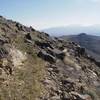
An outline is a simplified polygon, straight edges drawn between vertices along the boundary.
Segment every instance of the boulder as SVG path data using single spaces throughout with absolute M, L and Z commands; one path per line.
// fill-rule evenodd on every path
M 56 58 L 53 56 L 49 54 L 45 51 L 40 51 L 38 54 L 38 56 L 45 60 L 46 61 L 50 62 L 51 63 L 55 63 L 56 62 Z
M 57 73 L 58 75 L 60 71 L 57 67 L 55 68 L 53 68 L 53 72 Z
M 48 47 L 47 49 L 47 53 L 48 53 L 53 56 L 56 56 L 53 50 L 54 49 L 52 49 Z
M 56 55 L 57 57 L 58 58 L 62 60 L 64 59 L 65 55 L 66 54 L 62 52 L 62 53 Z
M 76 92 L 71 92 L 72 95 L 76 97 L 76 100 L 93 100 L 90 95 L 86 94 L 80 94 Z
M 31 40 L 32 40 L 30 33 L 27 33 L 25 36 L 26 39 Z
M 78 57 L 83 56 L 86 54 L 85 48 L 83 48 L 79 46 L 77 46 L 76 49 L 76 56 L 80 56 Z
M 47 52 L 53 56 L 57 57 L 59 59 L 63 60 L 65 56 L 65 53 L 64 52 L 57 49 L 52 49 L 48 48 Z
M 55 96 L 51 97 L 51 99 L 49 100 L 61 100 L 60 96 Z
M 68 78 L 66 79 L 67 78 L 61 80 L 62 84 L 74 84 L 74 83 L 73 79 Z
M 1 47 L 0 48 L 0 58 L 5 58 L 6 56 L 7 58 L 8 52 L 5 48 Z
M 54 48 L 50 45 L 51 44 L 47 42 L 43 42 L 35 41 L 36 45 L 37 45 L 43 49 L 48 47 L 52 49 Z
M 70 97 L 68 93 L 67 92 L 63 92 L 62 95 L 62 100 L 70 100 Z
M 19 31 L 25 31 L 25 27 L 20 24 L 21 23 L 16 23 L 16 27 L 17 27 Z
M 31 26 L 30 25 L 30 30 L 33 31 L 35 31 L 35 29 Z

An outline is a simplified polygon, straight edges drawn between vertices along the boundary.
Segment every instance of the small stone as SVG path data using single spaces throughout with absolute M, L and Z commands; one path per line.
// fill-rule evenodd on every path
M 54 96 L 49 100 L 61 100 L 60 96 Z

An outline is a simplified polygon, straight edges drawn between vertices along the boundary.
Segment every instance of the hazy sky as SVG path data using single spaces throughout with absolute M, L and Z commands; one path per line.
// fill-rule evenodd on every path
M 64 26 L 72 24 L 90 25 L 95 24 L 100 24 L 100 0 L 0 0 L 0 14 L 4 16 L 5 17 L 21 22 L 23 24 L 30 26 L 30 25 L 38 29 L 42 29 L 50 27 L 60 26 Z

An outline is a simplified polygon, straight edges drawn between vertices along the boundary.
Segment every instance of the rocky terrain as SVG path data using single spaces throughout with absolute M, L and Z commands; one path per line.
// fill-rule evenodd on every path
M 68 41 L 65 41 L 57 38 L 53 38 L 48 35 L 48 34 L 41 32 L 37 31 L 33 28 L 31 27 L 27 27 L 17 22 L 11 20 L 7 20 L 1 16 L 0 17 L 0 100 L 100 100 L 100 63 L 98 62 L 93 58 L 85 52 L 85 48 L 80 47 L 77 43 Z
M 95 58 L 96 60 L 100 61 L 100 45 L 99 47 L 100 41 L 100 36 L 98 36 L 90 35 L 85 33 L 81 33 L 78 35 L 74 35 L 64 36 L 60 37 L 63 38 L 65 40 L 69 40 L 73 41 L 77 43 L 83 47 L 85 47 L 88 54 L 89 54 Z

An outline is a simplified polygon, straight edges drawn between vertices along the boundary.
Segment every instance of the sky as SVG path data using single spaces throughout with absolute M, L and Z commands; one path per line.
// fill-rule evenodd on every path
M 43 29 L 51 27 L 61 26 L 74 25 L 72 24 L 77 25 L 75 24 L 80 25 L 87 26 L 89 25 L 100 24 L 100 0 L 0 0 L 0 15 L 1 15 L 9 19 L 12 19 L 21 23 L 28 26 L 32 26 L 37 29 Z

